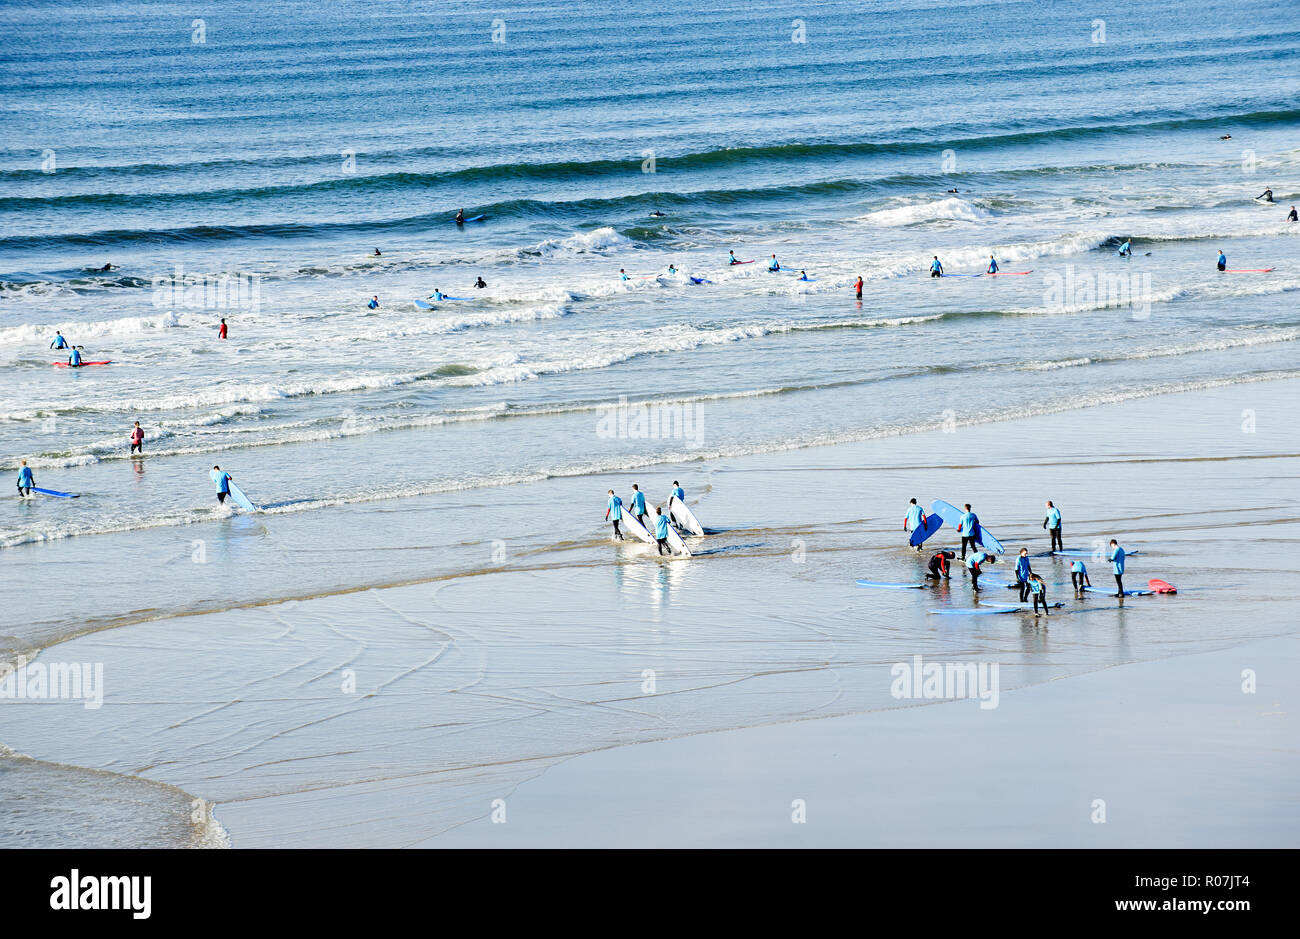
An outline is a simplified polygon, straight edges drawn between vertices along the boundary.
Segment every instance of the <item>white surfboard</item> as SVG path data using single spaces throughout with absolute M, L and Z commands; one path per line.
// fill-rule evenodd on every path
M 691 553 L 681 536 L 673 525 L 670 518 L 668 529 L 667 543 L 674 551 L 681 555 L 689 557 Z
M 670 517 L 679 526 L 696 535 L 704 536 L 704 531 L 700 523 L 689 507 L 683 501 L 670 496 L 667 504 Z
M 631 513 L 626 505 L 623 508 L 621 523 L 622 529 L 634 535 L 643 541 L 651 544 L 655 544 L 657 539 L 640 523 L 636 516 Z

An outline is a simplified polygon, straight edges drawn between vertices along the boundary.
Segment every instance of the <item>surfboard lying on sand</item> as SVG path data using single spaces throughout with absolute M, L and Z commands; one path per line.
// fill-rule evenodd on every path
M 942 500 L 935 500 L 931 506 L 931 512 L 938 515 L 956 531 L 965 512 Z M 996 554 L 1001 555 L 1005 553 L 1005 548 L 998 540 L 987 531 L 982 524 L 977 524 L 976 537 L 976 543 L 983 548 Z
M 872 582 L 861 579 L 857 579 L 856 584 L 861 587 L 888 589 L 923 589 L 928 585 L 921 583 L 898 583 Z
M 701 524 L 687 505 L 682 501 L 670 496 L 667 504 L 670 520 L 675 522 L 678 526 L 687 530 L 694 534 L 703 536 L 704 532 Z
M 919 547 L 945 524 L 943 518 L 937 513 L 932 512 L 926 516 L 924 523 L 913 530 L 909 539 L 909 545 Z
M 79 498 L 79 494 L 70 493 L 37 487 L 33 487 L 32 492 L 38 493 L 52 497 L 63 498 Z
M 231 499 L 244 510 L 251 513 L 256 513 L 258 509 L 236 484 L 232 481 L 228 481 L 228 488 Z
M 1177 588 L 1165 581 L 1160 579 L 1149 579 L 1148 586 L 1154 593 L 1161 594 L 1173 594 L 1177 593 Z

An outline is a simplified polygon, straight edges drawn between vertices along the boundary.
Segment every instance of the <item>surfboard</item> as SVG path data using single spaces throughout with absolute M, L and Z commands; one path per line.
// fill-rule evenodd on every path
M 253 513 L 258 511 L 257 507 L 253 504 L 238 486 L 232 481 L 228 481 L 229 494 L 232 500 L 243 509 L 248 512 Z
M 486 216 L 482 214 L 476 216 L 459 220 L 454 220 L 458 224 L 463 224 L 467 222 L 473 222 L 483 220 Z
M 1083 549 L 1064 549 L 1051 552 L 1048 555 L 1063 557 L 1076 557 L 1085 558 L 1090 557 L 1102 560 L 1109 560 L 1109 549 L 1099 550 L 1095 549 L 1091 550 Z M 1130 550 L 1126 549 L 1125 552 L 1126 557 L 1141 554 L 1140 550 Z M 1035 555 L 1038 556 L 1049 556 L 1047 555 Z
M 888 589 L 922 589 L 928 585 L 921 583 L 898 583 L 872 582 L 861 579 L 857 579 L 856 584 L 861 587 Z
M 1268 268 L 1264 269 L 1226 269 L 1223 273 L 1257 273 L 1272 272 L 1275 268 Z
M 80 494 L 70 493 L 36 487 L 32 487 L 33 492 L 53 497 L 62 498 L 79 498 Z
M 689 507 L 682 501 L 670 496 L 667 504 L 670 518 L 683 528 L 697 535 L 703 535 L 704 531 L 701 525 Z
M 1148 586 L 1154 593 L 1161 594 L 1173 594 L 1177 593 L 1177 588 L 1165 581 L 1160 579 L 1149 579 Z
M 931 505 L 931 512 L 938 515 L 956 531 L 965 512 L 942 500 L 935 500 Z M 976 536 L 976 544 L 1000 556 L 1006 552 L 1001 542 L 985 530 L 981 522 L 977 525 Z
M 423 309 L 430 310 L 437 309 L 434 305 L 426 301 L 417 299 L 414 302 L 417 307 Z
M 704 278 L 696 277 L 693 276 L 689 278 L 692 283 L 699 284 L 712 284 L 712 281 Z
M 1022 612 L 1026 608 L 1019 606 L 986 606 L 988 607 L 945 609 L 928 610 L 929 614 L 946 615 L 976 615 L 999 614 Z
M 100 361 L 84 361 L 78 366 L 73 366 L 65 361 L 52 363 L 55 367 L 72 368 L 76 368 L 90 366 L 111 364 L 112 360 L 104 360 Z
M 1115 593 L 1114 589 L 1100 586 L 1085 586 L 1083 590 L 1091 592 L 1105 594 L 1113 596 Z M 1123 596 L 1141 596 L 1150 595 L 1155 591 L 1149 590 L 1125 590 Z
M 691 554 L 684 541 L 672 524 L 671 519 L 668 527 L 667 544 L 675 551 L 679 554 L 689 557 Z
M 451 296 L 444 295 L 441 300 L 448 301 L 466 301 L 474 298 L 466 298 Z
M 652 544 L 656 543 L 656 539 L 650 533 L 630 511 L 626 503 L 623 508 L 621 523 L 623 529 L 637 536 L 640 540 Z
M 1012 271 L 1008 272 L 1000 271 L 990 273 L 986 271 L 985 276 L 989 276 L 993 277 L 1000 276 L 1015 276 L 1026 275 L 1032 272 L 1032 268 L 1031 270 L 1021 271 Z
M 750 264 L 755 263 L 756 259 L 749 259 L 751 260 L 739 261 L 733 261 L 729 262 L 729 266 L 733 266 Z
M 924 523 L 913 530 L 909 540 L 910 546 L 920 546 L 944 525 L 944 520 L 939 514 L 932 512 L 926 516 Z

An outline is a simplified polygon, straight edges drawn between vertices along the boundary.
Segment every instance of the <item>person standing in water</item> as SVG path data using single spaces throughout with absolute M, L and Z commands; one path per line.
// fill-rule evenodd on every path
M 376 247 L 372 256 L 375 257 L 382 257 L 381 250 Z
M 862 300 L 863 282 L 863 278 L 859 275 L 853 285 L 855 290 L 857 300 Z
M 655 532 L 655 536 L 657 544 L 657 550 L 659 555 L 672 555 L 672 549 L 668 546 L 669 522 L 668 517 L 664 514 L 661 507 L 656 507 Z
M 1131 257 L 1131 240 L 1126 240 L 1119 248 L 1117 253 L 1121 257 Z
M 218 339 L 223 340 L 227 339 L 228 331 L 227 323 L 225 318 L 221 318 L 218 333 Z
M 486 288 L 488 285 L 481 276 L 478 276 L 475 284 L 474 285 L 475 288 L 480 289 Z
M 1286 220 L 1289 222 L 1296 222 L 1300 217 L 1298 216 L 1296 207 L 1293 205 L 1291 208 Z
M 736 259 L 734 254 L 734 250 L 729 251 L 729 265 L 735 265 L 743 263 Z
M 624 268 L 619 270 L 619 272 L 621 281 L 629 281 L 630 279 Z
M 632 484 L 633 493 L 630 511 L 633 516 L 637 518 L 638 522 L 644 527 L 647 510 L 644 493 L 639 490 L 638 484 Z
M 978 592 L 982 589 L 978 586 L 978 580 L 981 573 L 981 565 L 985 563 L 990 564 L 996 563 L 996 556 L 988 552 L 981 550 L 976 550 L 965 563 L 972 578 L 972 588 L 974 592 Z
M 67 340 L 63 336 L 60 331 L 56 330 L 56 337 L 52 342 L 50 348 L 57 350 L 63 350 L 69 347 Z
M 1063 551 L 1062 532 L 1062 520 L 1060 512 L 1049 499 L 1046 503 L 1047 512 L 1042 527 L 1050 532 L 1051 543 L 1049 551 Z
M 1226 256 L 1222 250 L 1220 250 L 1217 261 L 1217 267 L 1218 271 L 1222 272 L 1226 270 Z
M 930 276 L 933 278 L 943 276 L 943 267 L 938 257 L 934 256 L 933 260 L 930 266 Z
M 1039 574 L 1031 574 L 1027 587 L 1033 599 L 1033 612 L 1037 617 L 1040 603 L 1041 602 L 1044 616 L 1050 616 L 1045 583 Z
M 1258 196 L 1254 198 L 1261 199 L 1269 204 L 1274 202 L 1273 194 L 1271 188 L 1267 188 Z
M 17 487 L 20 497 L 26 498 L 30 496 L 32 491 L 35 487 L 34 475 L 25 458 L 21 462 L 20 469 L 17 481 Z
M 1109 559 L 1112 563 L 1113 572 L 1117 586 L 1116 597 L 1124 597 L 1122 578 L 1125 567 L 1125 550 L 1120 547 L 1115 539 L 1111 539 L 1110 544 L 1111 551 Z
M 615 536 L 618 540 L 623 540 L 623 536 L 620 529 L 620 523 L 622 518 L 623 506 L 621 498 L 614 494 L 612 489 L 608 491 L 609 498 L 607 504 L 606 520 L 611 520 L 611 514 L 612 516 L 613 531 Z
M 215 465 L 210 472 L 210 477 L 216 488 L 216 492 L 219 504 L 224 504 L 225 500 L 230 493 L 229 485 L 232 480 L 232 475 L 222 470 L 219 466 Z
M 373 310 L 378 309 L 380 304 L 376 295 L 371 298 L 367 305 L 369 309 Z
M 990 274 L 998 274 L 998 265 L 995 258 L 991 253 L 987 273 Z
M 1076 595 L 1081 593 L 1084 587 L 1091 586 L 1086 567 L 1082 560 L 1075 560 L 1071 566 L 1071 582 Z
M 906 513 L 903 525 L 904 532 L 909 534 L 925 524 L 926 517 L 923 510 L 915 498 L 911 498 Z M 920 551 L 922 548 L 918 545 L 915 550 Z
M 130 436 L 130 452 L 134 453 L 138 452 L 143 453 L 142 446 L 144 438 L 144 433 L 138 420 L 134 422 L 134 427 Z
M 964 505 L 965 511 L 958 523 L 958 533 L 961 537 L 962 560 L 966 560 L 968 543 L 973 551 L 977 546 L 978 527 L 979 523 L 977 515 L 973 512 L 970 503 Z
M 1030 579 L 1033 575 L 1027 549 L 1022 547 L 1020 550 L 1015 569 L 1016 579 L 1019 589 L 1019 601 L 1023 603 L 1027 600 L 1030 589 Z

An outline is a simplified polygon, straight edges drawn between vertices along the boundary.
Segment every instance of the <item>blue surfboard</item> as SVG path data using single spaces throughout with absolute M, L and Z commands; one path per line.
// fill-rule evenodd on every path
M 254 513 L 258 511 L 256 507 L 233 481 L 229 481 L 228 486 L 231 499 L 238 505 L 247 512 Z
M 462 224 L 466 222 L 473 222 L 483 220 L 486 216 L 482 214 L 476 216 L 457 221 L 457 224 Z
M 712 284 L 712 281 L 704 278 L 696 277 L 693 276 L 689 278 L 692 283 L 699 284 Z
M 1105 560 L 1109 560 L 1109 549 L 1099 551 L 1095 549 L 1091 550 L 1083 549 L 1066 549 L 1050 552 L 1045 556 L 1076 557 L 1084 558 L 1091 557 Z M 1125 555 L 1130 556 L 1140 554 L 1140 550 L 1126 550 Z
M 1096 593 L 1114 596 L 1115 591 L 1109 588 L 1100 586 L 1085 586 L 1083 590 Z M 1140 596 L 1153 595 L 1154 591 L 1148 590 L 1125 590 L 1123 596 Z
M 931 506 L 932 513 L 937 514 L 956 531 L 961 519 L 965 513 L 943 500 L 935 500 Z M 1000 555 L 1005 553 L 1005 549 L 1001 543 L 979 523 L 976 532 L 976 543 L 987 550 Z
M 47 489 L 43 488 L 33 487 L 32 491 L 41 494 L 59 498 L 79 498 L 79 494 L 70 493 Z
M 888 589 L 922 589 L 928 585 L 921 583 L 898 583 L 872 582 L 861 579 L 857 579 L 856 584 L 861 587 Z
M 434 305 L 426 301 L 417 299 L 414 302 L 418 308 L 429 310 L 436 309 Z
M 1026 608 L 1019 606 L 988 606 L 984 607 L 960 609 L 955 608 L 928 610 L 930 614 L 945 615 L 985 615 L 1021 612 Z
M 944 519 L 939 514 L 932 512 L 926 516 L 924 523 L 913 530 L 909 540 L 911 546 L 920 546 L 944 525 Z

